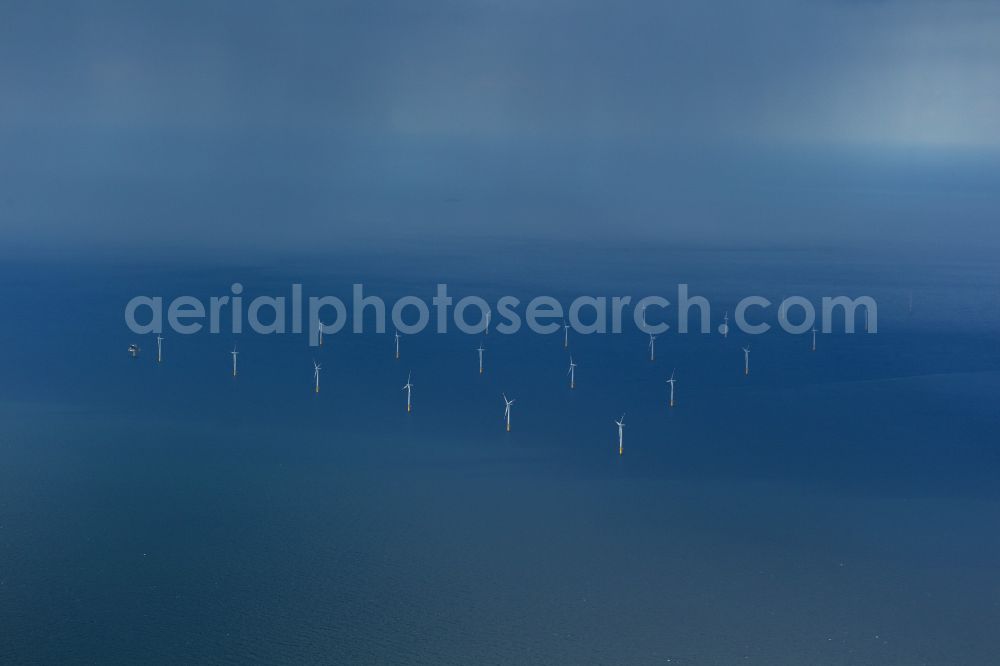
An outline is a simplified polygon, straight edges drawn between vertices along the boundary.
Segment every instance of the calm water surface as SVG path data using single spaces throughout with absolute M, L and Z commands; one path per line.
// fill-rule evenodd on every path
M 231 267 L 13 265 L 3 269 L 5 318 L 0 338 L 0 657 L 4 663 L 360 663 L 993 664 L 1000 653 L 1000 515 L 998 278 L 995 264 L 904 266 L 811 253 L 594 254 L 584 259 L 512 254 L 506 269 L 457 252 L 400 264 L 388 259 Z M 571 338 L 578 388 L 568 391 L 562 335 L 488 335 L 485 375 L 477 375 L 476 336 L 423 334 L 404 338 L 402 359 L 393 360 L 391 335 L 330 335 L 322 349 L 310 349 L 302 336 L 240 336 L 240 375 L 229 376 L 233 335 L 166 335 L 164 364 L 155 364 L 155 339 L 137 339 L 123 326 L 123 304 L 134 294 L 226 294 L 232 281 L 245 283 L 248 295 L 285 294 L 291 281 L 305 282 L 307 293 L 347 293 L 355 280 L 388 297 L 410 292 L 430 298 L 436 281 L 448 281 L 455 296 L 663 294 L 672 300 L 679 280 L 716 302 L 716 319 L 743 294 L 872 294 L 880 300 L 879 335 L 825 335 L 811 354 L 808 337 L 774 333 L 752 339 L 752 375 L 742 376 L 742 336 L 662 335 L 652 364 L 641 333 Z M 511 434 L 503 432 L 501 391 L 516 397 Z M 666 377 L 677 367 L 678 406 L 668 411 Z M 625 411 L 625 456 L 618 457 L 614 422 Z M 401 386 L 413 371 L 414 411 L 408 415 Z M 323 362 L 322 393 L 312 393 L 312 358 Z M 144 349 L 134 361 L 123 350 L 134 340 Z

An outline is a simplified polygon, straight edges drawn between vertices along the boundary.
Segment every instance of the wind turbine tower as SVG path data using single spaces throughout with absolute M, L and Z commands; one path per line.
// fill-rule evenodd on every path
M 511 407 L 515 401 L 514 399 L 508 400 L 505 394 L 502 394 L 503 398 L 505 402 L 505 409 L 506 431 L 510 433 Z
M 621 456 L 623 453 L 623 438 L 624 418 L 625 414 L 623 413 L 621 419 L 614 421 L 618 427 L 619 443 L 619 455 Z
M 401 389 L 407 391 L 407 412 L 411 412 L 411 396 L 413 385 L 411 382 L 411 373 L 408 373 L 408 377 L 407 382 Z

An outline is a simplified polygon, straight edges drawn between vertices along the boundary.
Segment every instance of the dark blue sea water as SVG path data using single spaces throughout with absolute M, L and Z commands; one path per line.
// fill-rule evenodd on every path
M 0 663 L 320 663 L 995 664 L 1000 653 L 1000 486 L 999 265 L 891 258 L 816 251 L 752 252 L 504 247 L 493 254 L 457 246 L 244 263 L 10 261 L 2 271 L 0 346 Z M 155 339 L 127 331 L 123 306 L 133 295 L 225 295 L 237 280 L 247 295 L 287 295 L 291 282 L 303 283 L 307 295 L 348 294 L 353 281 L 390 299 L 409 292 L 430 299 L 436 282 L 447 282 L 453 294 L 553 296 L 675 294 L 678 281 L 712 300 L 715 322 L 744 295 L 872 295 L 880 302 L 878 334 L 825 334 L 811 353 L 808 337 L 775 332 L 752 338 L 751 376 L 742 375 L 744 335 L 662 334 L 650 363 L 645 336 L 627 325 L 621 335 L 571 336 L 578 388 L 568 390 L 562 335 L 488 335 L 485 375 L 476 373 L 479 336 L 423 334 L 404 337 L 397 362 L 391 334 L 330 335 L 322 348 L 308 348 L 304 335 L 165 334 L 163 363 L 155 363 Z M 512 433 L 504 432 L 501 391 L 515 398 Z M 677 368 L 678 406 L 668 410 L 666 378 Z M 615 420 L 626 412 L 625 455 L 618 456 Z M 400 388 L 411 370 L 415 387 L 410 415 Z M 312 358 L 323 362 L 321 393 L 313 393 Z M 239 377 L 230 374 L 233 339 L 240 345 Z M 143 346 L 136 360 L 124 352 L 130 341 Z

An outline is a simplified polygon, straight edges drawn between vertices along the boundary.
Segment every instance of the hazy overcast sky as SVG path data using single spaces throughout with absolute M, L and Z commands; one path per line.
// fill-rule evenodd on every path
M 261 3 L 257 2 L 115 2 L 45 3 L 0 1 L 0 226 L 14 244 L 77 242 L 120 247 L 217 246 L 230 235 L 239 243 L 291 248 L 389 236 L 621 237 L 710 244 L 883 244 L 897 238 L 983 247 L 1000 245 L 1000 4 L 991 2 L 781 2 L 763 3 L 535 1 Z

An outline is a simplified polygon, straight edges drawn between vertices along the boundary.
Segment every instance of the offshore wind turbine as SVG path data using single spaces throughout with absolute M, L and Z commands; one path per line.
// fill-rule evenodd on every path
M 321 364 L 317 364 L 313 359 L 314 367 L 315 391 L 318 394 L 320 391 L 320 376 Z
M 674 397 L 676 380 L 675 377 L 675 370 L 673 370 L 670 379 L 665 381 L 670 385 L 670 392 L 669 407 L 674 407 L 675 403 Z
M 411 382 L 411 374 L 413 373 L 408 373 L 408 377 L 407 382 L 401 389 L 407 391 L 407 412 L 411 412 L 411 396 L 413 385 Z
M 162 362 L 162 342 L 163 338 L 161 335 L 157 335 L 157 363 Z
M 477 349 L 479 362 L 479 374 L 483 374 L 484 370 L 483 369 L 483 354 L 485 350 L 483 346 L 482 341 L 480 345 Z
M 505 410 L 506 428 L 507 432 L 510 432 L 510 428 L 511 408 L 515 401 L 514 399 L 508 400 L 505 394 L 502 394 L 503 398 L 505 402 Z
M 234 344 L 234 348 L 232 352 L 230 352 L 232 356 L 233 366 L 233 376 L 236 377 L 237 375 L 237 357 L 238 353 L 235 342 Z
M 728 337 L 729 328 L 728 321 L 728 310 L 724 314 L 724 319 L 723 323 L 721 327 L 721 331 L 725 339 Z
M 575 369 L 578 365 L 574 363 L 572 356 L 570 356 L 570 362 L 568 372 L 570 379 L 570 388 L 573 389 L 575 388 Z
M 484 334 L 488 335 L 490 325 L 491 317 L 491 310 L 487 310 L 485 317 L 485 329 Z
M 650 354 L 650 361 L 654 361 L 655 357 L 655 340 L 657 336 L 650 334 L 649 346 Z
M 623 413 L 621 419 L 614 421 L 618 427 L 619 443 L 619 455 L 623 455 L 623 438 L 624 418 L 625 414 Z
M 811 331 L 812 333 L 812 344 L 811 351 L 815 352 L 816 350 L 816 338 L 817 330 L 814 326 Z
M 743 351 L 745 355 L 745 375 L 749 375 L 749 357 L 750 349 L 749 345 L 743 348 Z
M 564 349 L 568 349 L 568 332 L 570 327 L 564 320 L 563 324 L 564 332 Z
M 399 360 L 400 356 L 400 335 L 397 330 L 395 333 L 395 359 Z
M 321 321 L 317 321 L 318 335 L 318 345 L 321 346 L 323 345 L 323 325 Z

